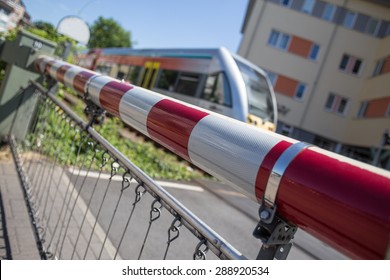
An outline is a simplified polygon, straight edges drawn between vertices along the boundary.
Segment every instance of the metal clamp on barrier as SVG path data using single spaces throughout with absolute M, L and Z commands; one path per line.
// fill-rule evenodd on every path
M 95 125 L 93 124 L 99 125 L 103 123 L 105 118 L 106 112 L 103 108 L 95 104 L 91 99 L 89 91 L 89 86 L 93 79 L 97 78 L 98 76 L 94 77 L 93 77 L 87 81 L 84 91 L 85 93 L 83 96 L 84 101 L 86 104 L 86 108 L 85 106 L 84 112 L 89 118 L 89 125 Z
M 290 146 L 280 157 L 276 162 L 269 177 L 259 211 L 260 220 L 253 233 L 254 236 L 262 241 L 263 245 L 256 259 L 286 259 L 292 246 L 292 240 L 297 229 L 295 225 L 288 224 L 282 219 L 276 215 L 277 206 L 276 201 L 277 194 L 279 189 L 280 183 L 287 168 L 296 156 L 310 145 L 303 142 L 299 142 Z

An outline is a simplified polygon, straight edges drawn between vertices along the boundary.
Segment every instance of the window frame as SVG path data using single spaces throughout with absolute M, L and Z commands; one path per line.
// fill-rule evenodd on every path
M 357 118 L 364 118 L 365 116 L 366 111 L 369 103 L 368 101 L 362 101 L 360 104 L 357 114 Z
M 339 64 L 338 69 L 343 72 L 349 74 L 356 76 L 360 76 L 360 75 L 363 70 L 364 60 L 358 57 L 344 53 Z M 357 63 L 359 63 L 358 68 L 359 69 L 355 72 L 354 70 L 356 66 Z M 345 56 L 347 59 L 344 67 L 341 66 L 345 64 L 343 63 Z
M 304 99 L 305 94 L 307 86 L 306 84 L 302 82 L 298 82 L 298 83 L 295 89 L 294 94 L 294 99 L 301 101 Z M 301 96 L 300 97 L 298 96 L 299 92 Z M 303 90 L 300 90 L 301 89 Z
M 337 94 L 330 92 L 327 99 L 325 103 L 325 111 L 336 114 L 341 116 L 345 116 L 347 113 L 350 103 L 350 102 L 349 98 L 341 96 Z M 340 110 L 341 105 L 344 100 L 346 102 L 342 111 L 341 113 Z M 331 97 L 333 98 L 333 99 L 329 107 L 327 106 Z
M 304 0 L 303 4 L 301 8 L 301 11 L 306 14 L 311 15 L 314 9 L 315 3 L 316 5 L 316 0 Z
M 284 3 L 286 0 L 280 0 L 280 5 L 286 7 L 291 7 L 293 0 L 287 0 L 288 4 L 287 2 L 287 4 Z
M 387 109 L 385 113 L 386 118 L 387 117 L 390 117 L 390 102 L 387 107 Z
M 283 32 L 272 29 L 268 39 L 267 42 L 268 45 L 274 48 L 279 49 L 285 51 L 287 51 L 289 47 L 291 40 L 291 35 Z M 283 38 L 284 38 L 287 37 L 287 41 L 284 47 L 280 46 L 283 41 L 282 37 Z M 276 36 L 276 40 L 271 40 L 274 34 L 278 34 Z M 274 41 L 276 42 L 273 42 Z
M 381 20 L 379 19 L 375 19 L 377 18 L 370 17 L 370 18 L 367 23 L 365 30 L 365 34 L 366 33 L 373 36 L 377 36 L 380 28 L 381 22 Z M 376 25 L 374 31 L 372 32 L 369 31 L 370 23 L 372 23 L 374 20 L 376 23 Z
M 321 18 L 324 20 L 331 22 L 333 21 L 337 8 L 334 4 L 328 3 L 326 3 L 325 7 L 322 13 Z M 329 12 L 330 14 L 327 17 L 327 15 Z M 331 10 L 328 9 L 330 8 Z
M 374 77 L 378 76 L 382 74 L 382 70 L 384 65 L 386 61 L 386 58 L 382 58 L 382 59 L 377 60 L 377 62 L 376 62 L 372 76 Z
M 317 61 L 318 59 L 318 58 L 320 51 L 320 45 L 316 44 L 317 43 L 313 43 L 310 50 L 308 57 L 310 60 Z M 315 57 L 313 57 L 313 51 L 316 46 L 317 48 L 317 50 L 315 54 Z
M 342 24 L 345 28 L 352 29 L 353 29 L 354 26 L 356 22 L 357 17 L 357 13 L 352 11 L 350 11 L 348 10 L 344 16 L 343 22 Z M 350 24 L 347 24 L 347 20 L 349 15 L 351 15 L 352 16 Z

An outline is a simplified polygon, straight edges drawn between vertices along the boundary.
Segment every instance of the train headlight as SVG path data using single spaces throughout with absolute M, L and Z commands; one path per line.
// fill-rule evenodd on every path
M 249 114 L 247 118 L 247 123 L 248 123 L 257 127 L 258 127 L 271 131 L 275 132 L 276 128 L 275 124 L 271 122 L 267 121 L 264 122 L 263 119 L 257 116 L 250 114 Z

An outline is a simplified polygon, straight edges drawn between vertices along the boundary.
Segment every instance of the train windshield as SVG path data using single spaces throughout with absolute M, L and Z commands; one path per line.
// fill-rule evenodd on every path
M 274 121 L 274 111 L 272 98 L 270 90 L 265 76 L 260 73 L 253 68 L 237 60 L 235 60 L 243 77 L 247 92 L 248 96 L 248 102 L 249 114 L 252 114 L 261 118 L 265 121 Z

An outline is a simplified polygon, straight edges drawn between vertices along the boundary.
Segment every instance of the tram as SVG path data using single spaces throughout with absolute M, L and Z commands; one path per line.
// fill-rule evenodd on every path
M 275 131 L 277 122 L 277 110 L 276 101 L 272 86 L 265 72 L 260 68 L 241 57 L 233 53 L 223 47 L 216 49 L 141 49 L 117 48 L 93 49 L 79 56 L 77 65 L 154 91 L 183 101 L 271 131 Z

